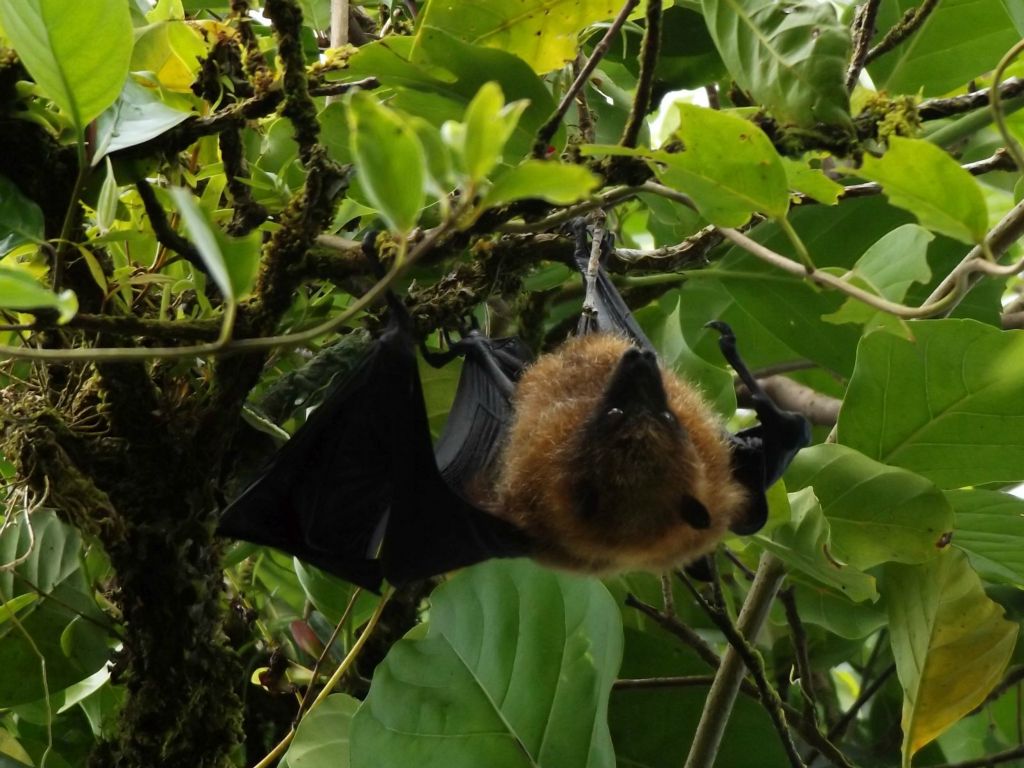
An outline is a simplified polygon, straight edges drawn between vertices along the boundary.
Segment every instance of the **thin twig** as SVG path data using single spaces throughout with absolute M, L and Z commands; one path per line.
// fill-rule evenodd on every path
M 647 0 L 645 32 L 641 43 L 640 60 L 640 70 L 635 95 L 619 145 L 626 147 L 635 147 L 646 115 L 650 111 L 653 92 L 653 84 L 661 41 L 662 15 L 662 0 Z
M 867 686 L 863 688 L 855 701 L 839 720 L 830 727 L 827 735 L 830 740 L 835 740 L 841 737 L 863 707 L 881 688 L 896 670 L 895 663 L 888 667 L 874 680 Z
M 783 606 L 790 629 L 790 635 L 795 657 L 800 686 L 805 698 L 805 715 L 816 723 L 817 719 L 816 706 L 817 699 L 813 683 L 813 676 L 810 664 L 807 635 L 797 609 L 794 591 L 794 587 L 790 586 L 779 591 L 779 599 Z
M 947 98 L 935 98 L 922 101 L 918 106 L 918 116 L 923 121 L 940 119 L 986 107 L 990 104 L 992 88 L 985 88 L 969 93 Z M 1024 79 L 1013 77 L 1001 83 L 998 88 L 999 97 L 1005 100 L 1024 94 Z
M 853 23 L 854 36 L 853 51 L 847 72 L 846 81 L 847 91 L 852 92 L 857 83 L 868 53 L 871 41 L 875 33 L 877 16 L 881 0 L 868 0 L 865 4 L 859 7 L 856 12 Z
M 626 0 L 626 2 L 602 38 L 595 47 L 587 61 L 563 97 L 555 111 L 538 130 L 533 149 L 533 156 L 542 159 L 546 157 L 550 143 L 567 111 L 578 93 L 608 50 L 612 41 L 626 21 L 629 15 L 639 2 L 639 0 Z
M 1016 139 L 1009 130 L 1005 120 L 1006 114 L 1001 101 L 1002 96 L 1000 86 L 1005 69 L 1024 51 L 1024 39 L 1016 44 L 1002 57 L 993 74 L 993 84 L 990 106 L 994 122 L 1002 137 L 1008 151 L 1015 163 L 1017 169 L 1024 170 L 1024 159 Z
M 695 675 L 693 676 L 673 676 L 632 679 L 626 678 L 616 680 L 613 684 L 613 690 L 657 689 L 662 688 L 697 687 L 710 686 L 715 678 L 711 675 Z
M 126 348 L 114 347 L 63 349 L 22 348 L 0 345 L 0 355 L 12 358 L 44 360 L 48 362 L 65 361 L 89 361 L 122 362 L 156 359 L 176 359 L 231 354 L 241 352 L 263 351 L 280 347 L 303 344 L 336 330 L 366 308 L 372 305 L 387 291 L 391 284 L 425 253 L 431 249 L 438 238 L 449 230 L 450 222 L 433 229 L 404 261 L 396 261 L 392 268 L 365 293 L 353 302 L 337 316 L 306 330 L 275 336 L 231 340 L 230 335 L 234 320 L 226 313 L 219 340 L 210 344 L 180 347 Z
M 785 570 L 780 561 L 769 553 L 763 553 L 757 573 L 740 613 L 736 630 L 736 644 L 731 642 L 723 658 L 710 691 L 685 764 L 686 768 L 709 768 L 713 763 L 744 676 L 746 638 L 755 639 L 767 617 L 775 595 L 785 577 Z M 773 707 L 769 700 L 778 700 L 777 692 L 772 698 L 772 690 L 766 680 L 758 681 L 758 689 L 763 695 L 765 705 L 777 726 L 781 722 L 782 730 L 780 734 L 791 762 L 795 766 L 803 765 L 789 736 L 781 706 Z M 756 680 L 759 666 L 756 653 L 747 661 Z
M 921 27 L 924 22 L 938 4 L 938 0 L 924 0 L 920 6 L 907 10 L 898 22 L 889 30 L 878 44 L 869 50 L 864 63 L 867 64 L 896 47 Z
M 351 649 L 307 711 L 307 716 L 315 710 L 327 697 L 358 657 L 363 647 L 375 629 L 385 606 L 393 593 L 389 591 L 383 595 L 374 612 L 363 631 L 354 643 Z M 298 726 L 294 726 L 282 739 L 265 757 L 252 768 L 269 768 L 277 762 L 287 749 L 293 740 Z
M 985 768 L 1024 757 L 1024 745 L 1016 747 L 980 758 L 965 761 L 957 763 L 949 763 L 936 766 L 935 768 Z
M 986 236 L 986 243 L 991 254 L 997 258 L 1007 251 L 1013 244 L 1024 235 L 1024 201 L 1021 201 L 998 222 Z M 959 281 L 966 280 L 968 289 L 979 279 L 972 275 L 974 266 L 981 260 L 986 260 L 984 249 L 980 246 L 975 246 L 934 290 L 925 303 L 928 304 L 952 291 Z M 1019 264 L 1009 265 L 1007 274 L 1012 274 L 1019 269 Z M 960 295 L 949 308 L 951 312 L 959 302 Z
M 994 171 L 1012 171 L 1017 170 L 1014 162 L 1005 149 L 999 148 L 990 157 L 964 164 L 960 167 L 977 177 Z M 840 200 L 876 195 L 883 191 L 883 186 L 876 182 L 868 182 L 864 183 L 847 185 L 839 196 Z
M 660 612 L 654 607 L 640 600 L 631 594 L 627 594 L 624 604 L 639 611 L 676 637 L 696 652 L 698 656 L 710 666 L 717 669 L 720 663 L 720 657 L 696 632 L 673 616 L 669 616 Z M 756 690 L 751 685 L 751 693 L 756 694 Z
M 693 649 L 703 661 L 716 670 L 721 666 L 721 659 L 711 647 L 691 629 L 673 616 L 667 616 L 658 611 L 655 607 L 645 603 L 632 595 L 627 595 L 625 602 L 628 606 L 635 608 Z M 805 721 L 798 710 L 784 703 L 782 709 L 805 741 L 838 768 L 853 768 L 850 762 L 840 750 L 822 733 L 812 724 Z M 756 700 L 760 700 L 760 693 L 753 683 L 744 676 L 740 683 L 740 692 Z
M 307 687 L 294 717 L 292 727 L 296 728 L 310 702 L 314 685 L 319 675 L 320 670 L 340 632 L 347 622 L 358 598 L 362 592 L 361 588 L 355 587 L 342 615 L 325 645 L 312 670 L 310 683 Z

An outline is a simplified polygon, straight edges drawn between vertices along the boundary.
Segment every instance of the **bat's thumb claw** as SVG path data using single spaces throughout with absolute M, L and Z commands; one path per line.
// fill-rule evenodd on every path
M 735 338 L 732 328 L 726 323 L 722 321 L 711 321 L 705 324 L 704 328 L 711 328 L 719 332 L 723 337 L 731 340 Z

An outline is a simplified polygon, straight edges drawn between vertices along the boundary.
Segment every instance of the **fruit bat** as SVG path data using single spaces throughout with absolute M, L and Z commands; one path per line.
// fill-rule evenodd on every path
M 591 303 L 574 338 L 534 361 L 516 338 L 492 339 L 473 331 L 451 346 L 449 354 L 427 357 L 434 365 L 458 355 L 465 359 L 452 407 L 439 440 L 432 446 L 409 318 L 393 298 L 389 326 L 278 453 L 260 477 L 227 507 L 220 524 L 221 534 L 277 548 L 363 587 L 379 590 L 383 578 L 397 585 L 497 557 L 530 556 L 545 564 L 590 573 L 632 569 L 659 570 L 692 562 L 713 549 L 728 529 L 745 535 L 759 530 L 767 518 L 766 489 L 780 477 L 798 450 L 810 441 L 809 425 L 802 416 L 779 410 L 741 361 L 732 332 L 723 322 L 709 324 L 721 333 L 720 350 L 751 392 L 759 424 L 736 434 L 727 433 L 696 387 L 665 370 L 603 268 L 586 276 Z M 583 269 L 587 251 L 585 230 L 577 228 L 577 263 Z

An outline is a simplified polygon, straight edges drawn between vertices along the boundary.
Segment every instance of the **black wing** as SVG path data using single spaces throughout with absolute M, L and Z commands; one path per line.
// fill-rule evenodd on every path
M 264 474 L 226 509 L 219 528 L 222 534 L 279 548 L 361 586 L 378 590 L 383 577 L 396 584 L 432 575 L 494 557 L 524 555 L 530 546 L 518 529 L 477 508 L 446 482 L 435 458 L 412 341 L 400 312 L 355 369 L 338 383 L 325 401 L 279 452 Z M 445 456 L 461 453 L 453 448 L 463 443 L 467 448 L 461 461 L 468 466 L 483 466 L 480 459 L 471 460 L 477 444 L 492 445 L 477 436 L 482 427 L 489 436 L 492 422 L 466 416 L 494 396 L 494 390 L 469 356 L 462 376 L 473 380 L 460 389 L 441 444 Z
M 759 424 L 730 436 L 733 468 L 736 478 L 750 492 L 750 503 L 744 515 L 730 527 L 737 534 L 748 535 L 759 531 L 767 521 L 768 510 L 765 491 L 781 477 L 799 450 L 811 442 L 810 424 L 802 415 L 780 409 L 754 378 L 738 353 L 735 336 L 727 323 L 713 322 L 707 325 L 721 332 L 720 347 L 724 356 L 751 392 Z M 595 330 L 616 332 L 626 336 L 643 349 L 655 350 L 637 323 L 603 267 L 588 278 L 589 249 L 586 229 L 575 222 L 575 261 L 584 278 L 585 287 L 594 311 L 581 317 L 579 329 L 581 333 Z M 606 239 L 601 245 L 603 262 L 610 250 L 610 241 Z

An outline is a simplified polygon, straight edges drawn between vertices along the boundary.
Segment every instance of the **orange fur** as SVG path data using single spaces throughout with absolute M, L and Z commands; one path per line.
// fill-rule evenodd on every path
M 496 513 L 523 529 L 542 545 L 536 559 L 551 565 L 590 572 L 636 569 L 660 570 L 687 563 L 713 550 L 746 501 L 746 492 L 732 477 L 729 450 L 722 427 L 696 388 L 663 369 L 662 378 L 670 408 L 688 437 L 674 440 L 655 429 L 645 430 L 629 451 L 617 453 L 602 446 L 584 444 L 583 427 L 599 407 L 611 374 L 632 344 L 612 334 L 592 334 L 571 339 L 556 350 L 540 358 L 521 378 L 514 397 L 515 419 L 506 438 L 493 504 Z M 581 513 L 580 475 L 589 461 L 600 469 L 592 472 L 595 488 L 585 490 L 603 501 L 601 520 Z M 706 508 L 712 524 L 706 529 L 696 529 L 680 517 L 680 504 L 687 495 L 697 498 Z

